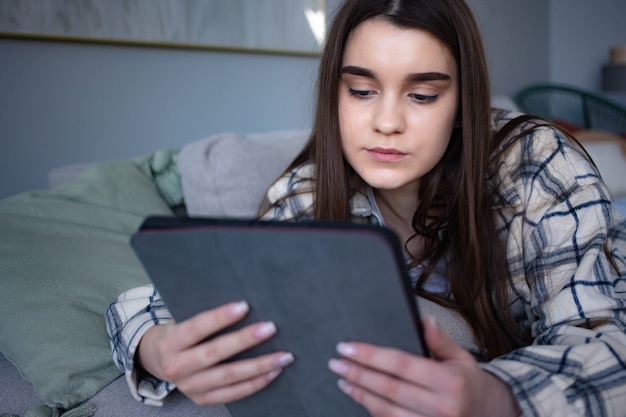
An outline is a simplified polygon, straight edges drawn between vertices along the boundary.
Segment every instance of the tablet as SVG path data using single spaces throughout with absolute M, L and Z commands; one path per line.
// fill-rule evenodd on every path
M 226 405 L 233 417 L 293 416 L 302 417 L 365 417 L 369 415 L 365 409 L 339 390 L 336 384 L 338 377 L 326 368 L 329 359 L 338 357 L 335 348 L 339 341 L 359 341 L 397 348 L 419 355 L 425 355 L 421 324 L 399 240 L 390 230 L 378 226 L 319 222 L 276 222 L 207 218 L 171 217 L 149 217 L 132 237 L 131 243 L 138 257 L 175 320 L 182 321 L 200 312 L 230 302 L 244 300 L 250 304 L 250 312 L 234 329 L 249 323 L 272 320 L 279 330 L 274 337 L 258 346 L 237 356 L 233 360 L 282 350 L 293 353 L 295 360 L 267 387 L 254 395 Z

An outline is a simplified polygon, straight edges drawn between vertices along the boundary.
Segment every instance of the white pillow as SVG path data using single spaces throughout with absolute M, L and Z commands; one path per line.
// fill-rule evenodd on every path
M 582 144 L 591 157 L 598 168 L 602 177 L 614 198 L 626 196 L 626 157 L 622 151 L 622 147 L 617 142 L 603 141 L 596 142 L 583 142 Z
M 310 133 L 306 129 L 295 131 L 279 131 L 260 134 L 247 134 L 223 133 L 189 144 L 182 148 L 178 163 L 188 215 L 197 216 L 230 217 L 248 218 L 256 216 L 258 207 L 271 183 L 282 173 L 303 147 Z

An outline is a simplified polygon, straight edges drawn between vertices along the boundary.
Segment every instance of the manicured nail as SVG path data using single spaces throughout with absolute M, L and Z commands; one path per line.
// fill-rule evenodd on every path
M 276 369 L 270 372 L 265 375 L 266 379 L 270 381 L 274 379 L 282 372 L 282 368 L 278 369 Z
M 353 386 L 343 379 L 339 379 L 337 382 L 338 387 L 345 393 L 349 395 L 353 390 Z
M 228 313 L 230 317 L 237 317 L 249 311 L 249 306 L 247 302 L 243 301 L 239 302 L 237 302 L 230 306 Z
M 337 352 L 344 356 L 350 357 L 355 356 L 357 352 L 355 347 L 349 344 L 344 342 L 339 342 L 336 348 Z
M 259 338 L 263 339 L 272 335 L 277 332 L 276 331 L 276 327 L 274 323 L 272 322 L 265 322 L 260 325 L 254 330 L 254 335 Z
M 344 362 L 337 359 L 330 359 L 328 363 L 328 366 L 330 370 L 340 375 L 343 375 L 347 373 L 348 367 Z
M 275 359 L 274 358 L 273 364 L 278 367 L 283 367 L 288 365 L 294 362 L 294 358 L 293 354 L 289 353 L 285 353 L 279 357 Z

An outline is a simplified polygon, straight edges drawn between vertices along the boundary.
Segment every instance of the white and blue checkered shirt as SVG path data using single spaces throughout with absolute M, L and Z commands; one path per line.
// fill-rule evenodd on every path
M 531 331 L 534 343 L 480 365 L 510 384 L 524 416 L 626 416 L 626 220 L 613 210 L 610 196 L 597 171 L 580 150 L 555 129 L 540 127 L 516 141 L 503 142 L 506 152 L 492 164 L 493 176 L 488 180 L 499 185 L 499 191 L 508 203 L 497 209 L 500 234 L 505 243 L 510 277 L 511 308 L 520 327 Z M 169 313 L 153 287 L 145 286 L 123 293 L 111 306 L 106 315 L 115 363 L 124 371 L 134 396 L 147 403 L 158 404 L 174 387 L 168 383 L 151 378 L 137 379 L 133 358 L 140 338 L 149 326 L 171 320 Z M 314 165 L 307 164 L 299 167 L 276 181 L 267 194 L 272 206 L 264 218 L 276 220 L 311 219 L 312 193 L 308 191 L 315 177 Z M 379 223 L 367 193 L 357 193 L 350 202 L 354 221 Z M 498 129 L 516 114 L 494 111 L 494 125 Z M 613 270 L 603 250 L 605 241 L 612 252 L 622 277 Z

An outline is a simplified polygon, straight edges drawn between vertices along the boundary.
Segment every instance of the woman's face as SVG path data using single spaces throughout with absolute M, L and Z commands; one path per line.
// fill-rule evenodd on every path
M 343 59 L 339 89 L 339 120 L 344 156 L 361 178 L 375 189 L 407 191 L 415 195 L 420 183 L 420 179 L 438 163 L 447 148 L 456 118 L 459 100 L 458 76 L 455 61 L 450 52 L 437 38 L 422 30 L 401 28 L 383 20 L 371 19 L 357 26 L 348 38 Z

